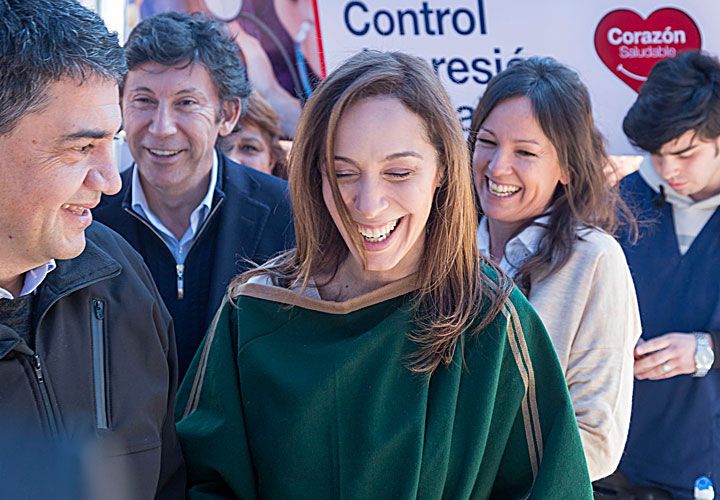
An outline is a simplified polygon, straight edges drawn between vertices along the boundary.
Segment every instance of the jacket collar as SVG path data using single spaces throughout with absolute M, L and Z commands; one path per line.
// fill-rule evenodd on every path
M 38 290 L 36 309 L 36 317 L 41 317 L 49 307 L 61 297 L 99 281 L 118 275 L 122 269 L 121 265 L 98 246 L 91 238 L 93 230 L 92 226 L 86 232 L 86 248 L 77 258 L 66 260 L 56 260 L 57 268 L 47 276 L 43 284 Z
M 122 268 L 120 264 L 101 249 L 88 237 L 92 231 L 92 227 L 86 231 L 86 248 L 77 258 L 66 260 L 56 260 L 57 268 L 49 274 L 38 289 L 34 314 L 35 318 L 42 318 L 47 310 L 58 300 L 62 297 L 97 282 L 118 275 Z M 22 339 L 13 329 L 0 324 L 0 360 L 13 350 L 32 356 L 33 352 Z
M 11 328 L 4 325 L 0 324 L 0 359 L 2 359 L 12 351 L 15 350 L 27 355 L 32 355 L 33 351 L 29 348 L 23 339 Z
M 224 175 L 218 175 L 218 184 L 223 185 L 223 192 L 226 194 L 222 217 L 215 236 L 216 249 L 219 254 L 214 260 L 210 276 L 211 282 L 220 285 L 211 287 L 210 303 L 220 304 L 229 281 L 226 277 L 235 275 L 240 271 L 242 258 L 253 258 L 255 254 L 271 211 L 271 207 L 259 200 L 255 193 L 261 187 L 248 167 L 235 163 L 224 155 L 218 152 L 219 166 Z M 207 310 L 208 325 L 212 319 L 215 311 Z

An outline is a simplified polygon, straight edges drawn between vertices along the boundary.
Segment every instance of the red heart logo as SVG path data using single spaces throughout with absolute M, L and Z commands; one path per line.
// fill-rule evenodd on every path
M 650 14 L 646 20 L 635 12 L 627 9 L 620 9 L 612 11 L 603 17 L 596 29 L 594 39 L 596 51 L 603 62 L 616 76 L 637 92 L 655 63 L 663 59 L 673 57 L 683 51 L 701 48 L 701 36 L 695 21 L 684 12 L 675 8 L 662 8 Z

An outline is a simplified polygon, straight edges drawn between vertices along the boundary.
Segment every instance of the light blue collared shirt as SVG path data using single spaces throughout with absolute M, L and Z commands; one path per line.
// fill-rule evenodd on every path
M 208 191 L 205 196 L 191 214 L 190 219 L 190 225 L 179 241 L 150 208 L 141 184 L 137 166 L 136 165 L 132 173 L 131 204 L 132 210 L 145 219 L 157 230 L 166 245 L 173 255 L 177 265 L 183 264 L 188 252 L 199 229 L 207 218 L 212 208 L 212 202 L 218 175 L 218 162 L 217 153 L 214 151 Z
M 54 260 L 50 260 L 49 262 L 30 270 L 25 273 L 23 286 L 18 297 L 21 297 L 33 293 L 42 283 L 48 274 L 56 268 L 56 264 Z M 11 300 L 15 298 L 10 292 L 0 286 L 0 299 L 9 299 Z
M 517 270 L 524 264 L 526 260 L 536 252 L 540 241 L 546 230 L 542 225 L 549 222 L 550 217 L 546 215 L 540 217 L 522 231 L 507 242 L 504 251 L 503 257 L 498 266 L 509 276 L 514 278 Z M 487 217 L 483 216 L 479 224 L 477 237 L 478 247 L 482 255 L 490 260 L 490 237 Z
M 498 265 L 509 277 L 514 278 L 517 271 L 527 260 L 537 252 L 541 240 L 547 231 L 546 227 L 550 221 L 550 215 L 546 214 L 538 217 L 522 231 L 507 242 L 505 248 L 502 260 Z M 479 251 L 485 258 L 490 259 L 490 237 L 487 217 L 483 216 L 478 227 L 477 240 Z M 580 237 L 593 230 L 587 226 L 579 225 L 575 234 Z

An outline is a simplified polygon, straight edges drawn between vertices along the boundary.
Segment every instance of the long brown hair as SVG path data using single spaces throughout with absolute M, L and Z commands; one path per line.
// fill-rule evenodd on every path
M 467 328 L 474 327 L 478 331 L 492 321 L 502 307 L 509 291 L 503 274 L 498 273 L 499 287 L 487 286 L 476 241 L 477 215 L 469 166 L 469 156 L 457 116 L 439 79 L 427 63 L 417 57 L 395 52 L 362 51 L 351 58 L 327 77 L 316 89 L 303 110 L 289 159 L 290 183 L 297 248 L 278 257 L 257 269 L 244 273 L 231 284 L 231 289 L 255 275 L 269 275 L 283 286 L 307 285 L 311 276 L 333 274 L 348 255 L 349 250 L 326 208 L 322 194 L 322 168 L 326 169 L 334 200 L 347 233 L 364 257 L 363 245 L 340 194 L 334 171 L 334 145 L 336 128 L 343 114 L 352 104 L 369 97 L 384 96 L 396 98 L 422 119 L 427 140 L 435 147 L 441 177 L 426 227 L 426 242 L 417 273 L 419 286 L 413 302 L 414 319 L 417 329 L 410 337 L 419 346 L 410 361 L 412 371 L 429 374 L 442 364 L 448 365 L 453 359 L 459 340 Z
M 535 116 L 543 131 L 555 148 L 561 168 L 569 182 L 557 186 L 550 202 L 547 229 L 540 241 L 537 251 L 520 266 L 515 276 L 516 283 L 525 293 L 529 293 L 532 281 L 541 280 L 562 267 L 568 260 L 579 237 L 577 228 L 583 226 L 599 228 L 613 235 L 621 225 L 628 225 L 631 234 L 636 234 L 636 225 L 632 213 L 620 197 L 617 188 L 611 186 L 602 170 L 610 161 L 605 148 L 604 140 L 594 123 L 589 93 L 576 72 L 549 57 L 539 58 L 533 57 L 513 65 L 492 79 L 473 113 L 468 144 L 472 156 L 475 148 L 477 133 L 487 117 L 498 104 L 515 97 L 524 96 L 529 98 Z M 535 222 L 531 219 L 521 226 L 517 233 Z

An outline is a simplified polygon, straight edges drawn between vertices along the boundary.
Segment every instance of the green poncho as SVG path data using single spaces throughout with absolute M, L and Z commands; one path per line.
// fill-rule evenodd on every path
M 188 467 L 189 498 L 354 499 L 472 499 L 501 498 L 592 499 L 591 487 L 575 419 L 562 372 L 542 323 L 521 294 L 515 290 L 501 313 L 486 329 L 464 338 L 465 367 L 459 349 L 454 364 L 440 368 L 430 377 L 415 374 L 407 368 L 408 357 L 417 348 L 407 337 L 414 324 L 411 319 L 412 281 L 404 280 L 343 303 L 316 300 L 285 289 L 253 283 L 243 285 L 237 298 L 224 303 L 191 366 L 178 395 L 178 431 Z

